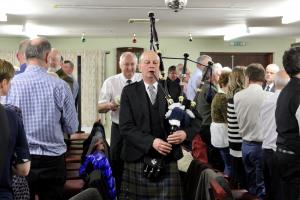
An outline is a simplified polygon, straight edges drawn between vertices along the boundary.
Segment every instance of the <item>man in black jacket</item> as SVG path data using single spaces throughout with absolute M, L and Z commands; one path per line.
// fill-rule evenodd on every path
M 277 147 L 276 154 L 280 176 L 283 181 L 283 194 L 285 195 L 285 199 L 294 200 L 299 199 L 300 195 L 300 135 L 299 131 L 300 121 L 300 47 L 295 47 L 285 52 L 283 58 L 283 64 L 285 69 L 291 80 L 281 92 L 279 96 L 277 101 L 277 105 L 275 115 L 278 135 L 277 140 Z
M 194 133 L 198 131 L 200 123 L 193 120 L 190 125 L 183 130 L 179 130 L 170 135 L 170 130 L 165 115 L 167 111 L 167 103 L 162 90 L 159 86 L 154 76 L 159 77 L 159 57 L 154 51 L 147 51 L 142 54 L 140 62 L 140 70 L 142 74 L 143 80 L 139 82 L 126 86 L 123 90 L 121 98 L 120 115 L 120 132 L 124 140 L 121 157 L 124 161 L 123 182 L 122 182 L 120 199 L 149 199 L 153 198 L 178 199 L 182 198 L 180 181 L 178 169 L 176 161 L 182 157 L 182 152 L 177 144 L 181 144 L 183 141 L 192 139 Z M 145 159 L 151 157 L 159 161 L 164 160 L 163 174 L 155 180 L 150 180 L 144 177 L 143 173 Z

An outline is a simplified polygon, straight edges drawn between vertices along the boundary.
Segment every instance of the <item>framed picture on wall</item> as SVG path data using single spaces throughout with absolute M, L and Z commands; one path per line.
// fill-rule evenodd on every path
M 119 61 L 120 57 L 123 52 L 128 52 L 128 51 L 133 53 L 137 56 L 138 60 L 139 63 L 139 59 L 144 50 L 144 48 L 134 47 L 119 47 L 121 48 L 117 48 L 116 59 L 116 71 L 117 73 L 121 73 L 120 67 L 119 65 Z M 138 68 L 137 69 L 138 71 Z

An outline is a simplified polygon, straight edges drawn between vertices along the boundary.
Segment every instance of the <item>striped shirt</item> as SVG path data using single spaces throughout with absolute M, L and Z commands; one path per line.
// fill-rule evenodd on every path
M 241 147 L 242 145 L 242 138 L 239 133 L 239 127 L 237 119 L 237 115 L 234 108 L 233 98 L 229 98 L 231 99 L 228 99 L 227 108 L 227 114 L 228 132 L 228 138 L 230 151 L 230 155 L 231 155 L 235 157 L 242 157 Z
M 47 70 L 45 68 L 29 64 L 25 72 L 14 77 L 11 83 L 11 87 L 6 99 L 7 103 L 19 107 L 22 111 L 25 130 L 29 146 L 30 154 L 39 155 L 56 156 L 61 155 L 66 152 L 66 146 L 64 142 L 63 132 L 71 134 L 75 132 L 78 126 L 78 122 L 73 97 L 71 91 L 68 86 L 64 81 L 47 74 Z

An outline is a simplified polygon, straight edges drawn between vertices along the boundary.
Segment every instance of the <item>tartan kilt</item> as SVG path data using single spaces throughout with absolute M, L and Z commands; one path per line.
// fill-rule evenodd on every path
M 177 165 L 177 161 L 173 161 L 165 165 L 164 172 L 161 179 L 155 182 L 151 181 L 143 176 L 143 169 L 144 163 L 141 161 L 133 163 L 124 162 L 124 166 L 123 175 L 121 187 L 121 192 L 119 198 L 121 200 L 125 199 L 134 200 L 161 200 L 159 199 L 168 200 L 182 200 L 182 191 L 181 182 Z

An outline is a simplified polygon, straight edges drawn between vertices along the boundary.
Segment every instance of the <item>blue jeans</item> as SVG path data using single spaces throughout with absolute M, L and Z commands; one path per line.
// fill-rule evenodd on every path
M 259 199 L 263 199 L 265 195 L 265 189 L 263 173 L 262 149 L 262 144 L 257 142 L 253 142 L 243 141 L 242 146 L 242 155 L 246 173 L 248 185 L 248 192 L 259 197 Z

